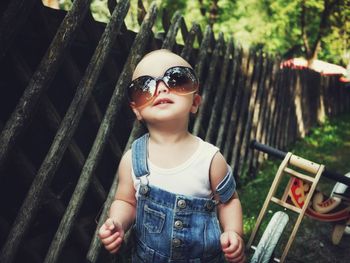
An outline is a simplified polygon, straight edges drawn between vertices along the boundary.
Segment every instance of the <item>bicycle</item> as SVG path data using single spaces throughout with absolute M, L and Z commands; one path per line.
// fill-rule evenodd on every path
M 313 162 L 291 153 L 287 153 L 252 140 L 250 147 L 282 160 L 263 205 L 247 245 L 247 249 L 253 248 L 255 251 L 251 259 L 250 263 L 265 263 L 273 261 L 283 263 L 295 238 L 296 234 L 304 215 L 306 215 L 313 219 L 329 222 L 335 222 L 331 238 L 333 244 L 339 244 L 344 233 L 350 233 L 350 199 L 348 191 L 348 186 L 350 186 L 350 171 L 345 176 L 335 172 L 327 170 L 324 165 Z M 299 214 L 296 220 L 290 236 L 286 245 L 280 258 L 275 258 L 273 254 L 279 240 L 282 235 L 289 220 L 288 214 L 283 211 L 278 211 L 273 215 L 264 232 L 257 246 L 252 246 L 260 226 L 265 215 L 270 202 L 272 202 L 284 208 Z M 324 201 L 324 193 L 315 190 L 321 176 L 329 177 L 337 182 L 334 187 L 329 198 Z M 276 192 L 284 175 L 289 175 L 290 177 L 285 187 L 281 197 L 276 197 Z

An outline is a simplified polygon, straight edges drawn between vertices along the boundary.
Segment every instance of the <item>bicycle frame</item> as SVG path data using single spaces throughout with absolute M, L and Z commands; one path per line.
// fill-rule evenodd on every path
M 330 198 L 324 201 L 322 193 L 315 191 L 321 175 L 328 172 L 328 177 L 340 179 L 349 186 L 349 180 L 343 176 L 332 172 L 326 171 L 324 165 L 309 161 L 291 153 L 286 153 L 265 145 L 253 141 L 253 147 L 279 158 L 284 157 L 279 167 L 263 205 L 247 245 L 249 249 L 253 243 L 259 228 L 265 215 L 270 202 L 276 203 L 280 206 L 299 214 L 293 227 L 292 232 L 286 244 L 281 257 L 279 261 L 283 263 L 295 238 L 296 234 L 304 215 L 322 221 L 333 222 L 341 221 L 342 228 L 334 229 L 332 239 L 334 235 L 335 243 L 340 241 L 342 233 L 339 232 L 344 230 L 345 226 L 350 223 L 350 204 L 343 205 L 340 197 Z M 290 177 L 287 185 L 281 198 L 275 196 L 282 179 L 286 175 Z

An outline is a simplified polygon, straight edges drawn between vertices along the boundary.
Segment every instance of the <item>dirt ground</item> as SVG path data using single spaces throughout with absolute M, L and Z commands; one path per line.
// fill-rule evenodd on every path
M 339 245 L 333 245 L 331 241 L 331 236 L 333 225 L 330 223 L 321 222 L 305 218 L 301 227 L 298 232 L 287 258 L 287 262 L 304 263 L 308 262 L 327 263 L 346 263 L 350 262 L 350 235 L 344 235 Z

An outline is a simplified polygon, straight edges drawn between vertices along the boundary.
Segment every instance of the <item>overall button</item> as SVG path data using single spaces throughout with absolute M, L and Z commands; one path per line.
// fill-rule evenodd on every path
M 183 225 L 182 221 L 178 220 L 177 221 L 176 220 L 174 224 L 175 228 L 180 229 L 184 228 L 183 227 Z
M 142 195 L 146 195 L 149 191 L 149 187 L 146 185 L 142 185 L 141 187 L 140 185 L 140 190 L 139 190 Z
M 186 207 L 186 201 L 181 199 L 182 200 L 178 200 L 177 204 L 179 208 L 183 208 L 182 209 Z
M 209 201 L 207 202 L 206 202 L 205 206 L 208 211 L 212 211 L 212 210 L 214 207 L 214 203 L 210 201 Z
M 174 247 L 179 247 L 181 244 L 181 240 L 177 238 L 174 238 L 172 241 L 173 248 Z

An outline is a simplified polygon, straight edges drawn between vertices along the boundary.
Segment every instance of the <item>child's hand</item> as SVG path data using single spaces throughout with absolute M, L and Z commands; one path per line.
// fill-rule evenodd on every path
M 106 220 L 106 221 L 101 227 L 99 230 L 99 237 L 101 241 L 107 250 L 111 253 L 116 253 L 119 249 L 122 243 L 124 236 L 124 231 L 120 223 L 116 222 L 115 222 L 110 218 Z
M 241 263 L 245 262 L 244 245 L 244 243 L 242 239 L 236 232 L 232 231 L 228 231 L 223 233 L 222 234 L 220 238 L 220 239 L 222 250 L 224 254 L 227 261 L 231 263 Z

